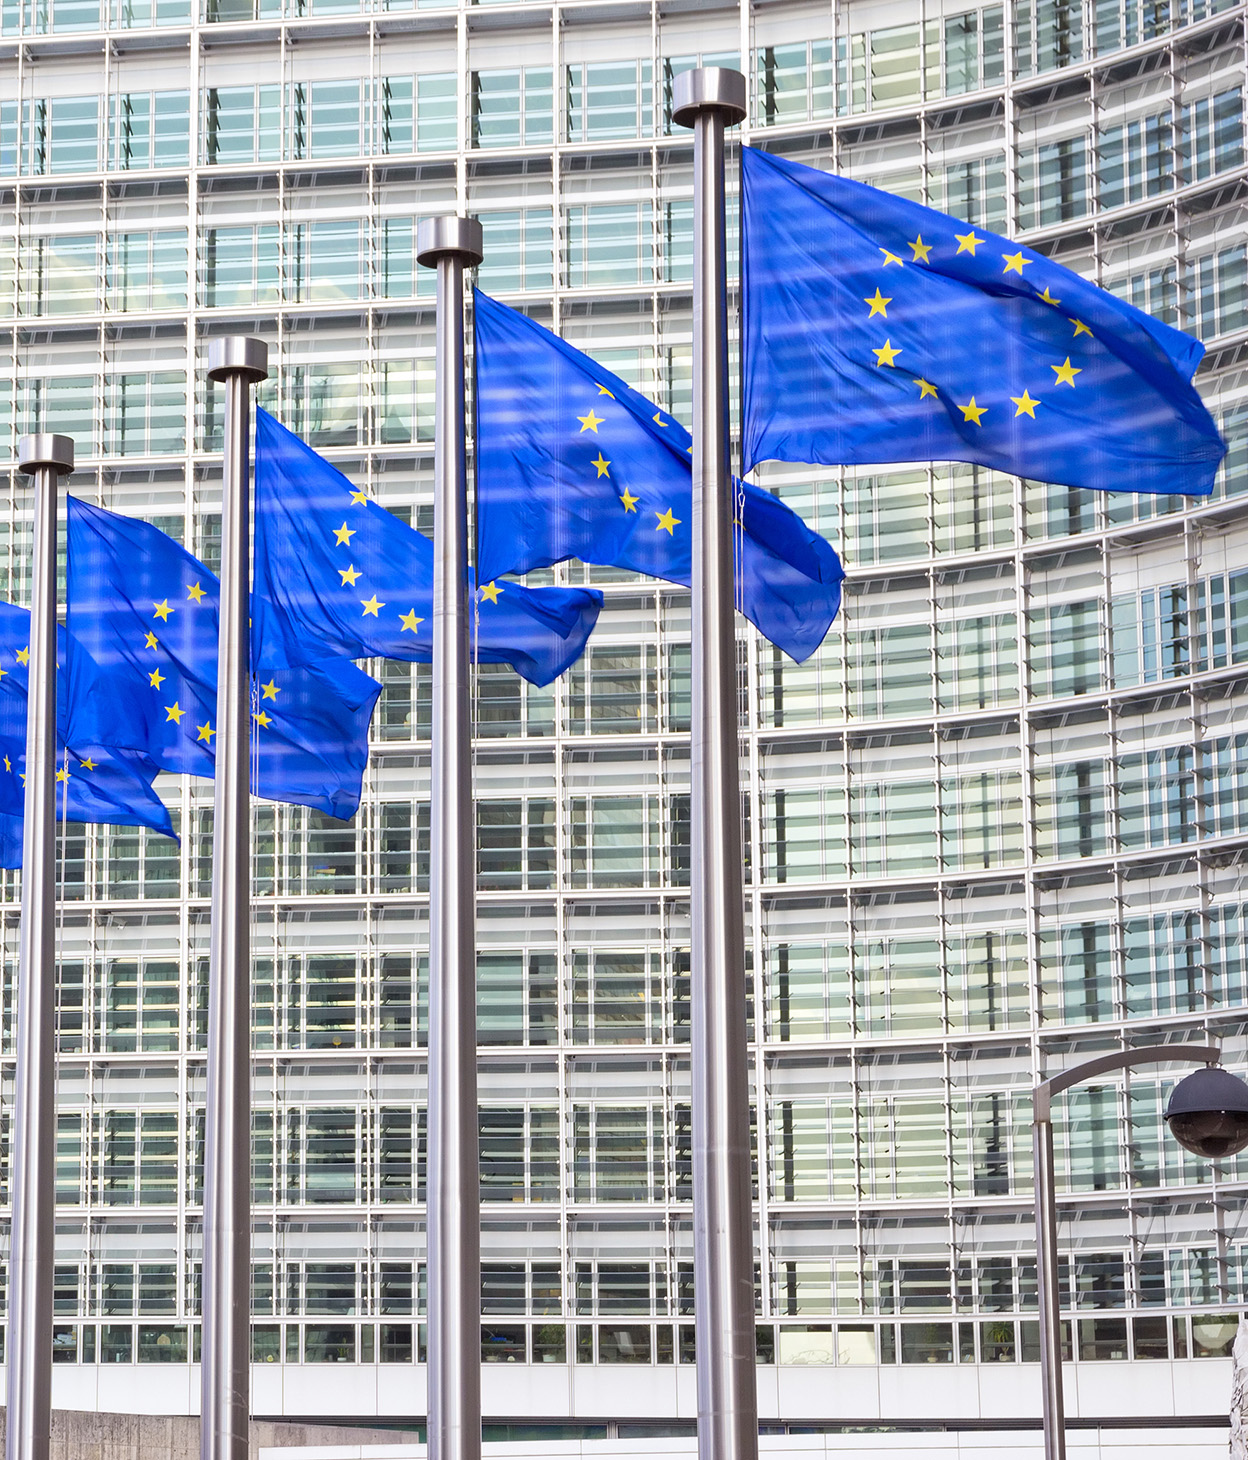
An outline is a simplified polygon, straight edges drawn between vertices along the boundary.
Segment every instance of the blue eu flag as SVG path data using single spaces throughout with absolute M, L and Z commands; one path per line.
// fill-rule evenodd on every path
M 255 575 L 263 638 L 281 642 L 292 661 L 333 651 L 353 658 L 377 655 L 423 662 L 432 660 L 432 542 L 380 506 L 264 410 L 257 409 Z M 472 652 L 479 662 L 507 662 L 534 685 L 550 683 L 580 656 L 601 608 L 602 596 L 597 590 L 540 588 L 490 581 L 476 589 Z
M 168 811 L 151 786 L 158 768 L 123 740 L 115 743 L 107 738 L 122 723 L 113 710 L 126 702 L 131 687 L 124 676 L 106 676 L 64 629 L 58 631 L 58 768 L 57 772 L 58 814 L 72 821 L 148 827 L 173 837 Z M 12 818 L 16 861 L 3 861 L 6 852 L 0 849 L 0 865 L 20 866 L 20 838 L 23 819 L 29 658 L 29 611 L 14 605 L 0 602 L 0 817 Z
M 477 291 L 475 297 L 478 428 L 478 504 L 482 576 L 520 573 L 569 558 L 621 567 L 688 586 L 691 580 L 692 513 L 691 438 L 682 426 L 610 372 L 533 321 Z M 834 549 L 776 497 L 754 486 L 738 483 L 738 606 L 768 639 L 800 662 L 817 649 L 839 607 L 843 571 Z
M 212 777 L 215 767 L 219 581 L 186 550 L 152 525 L 69 498 L 68 595 L 70 628 L 106 672 L 126 670 L 138 676 L 144 700 L 132 723 L 129 743 L 146 753 L 161 769 Z M 269 799 L 308 805 L 340 818 L 350 818 L 357 808 L 368 749 L 368 726 L 381 685 L 343 658 L 294 667 L 253 634 L 252 713 L 253 791 Z
M 142 754 L 122 749 L 98 747 L 78 753 L 69 750 L 58 735 L 57 816 L 72 822 L 147 827 L 176 840 L 168 810 L 151 785 L 158 771 Z M 13 816 L 21 823 L 24 808 L 25 740 L 15 742 L 0 740 L 0 814 Z
M 1121 491 L 1207 495 L 1226 447 L 1191 381 L 1204 347 L 1029 248 L 868 186 L 745 146 L 742 150 L 744 345 L 743 457 L 746 470 L 766 459 L 834 465 L 937 460 L 967 461 L 1053 484 Z

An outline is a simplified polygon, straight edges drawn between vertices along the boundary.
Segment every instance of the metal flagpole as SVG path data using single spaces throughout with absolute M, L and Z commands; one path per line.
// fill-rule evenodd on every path
M 208 378 L 225 384 L 221 586 L 220 595 L 205 1143 L 202 1295 L 201 1460 L 247 1460 L 249 1432 L 250 1296 L 250 1100 L 251 1094 L 250 963 L 249 686 L 250 513 L 249 451 L 251 385 L 267 377 L 267 346 L 258 339 L 232 335 L 210 343 Z
M 427 1199 L 428 1331 L 428 1460 L 479 1460 L 481 1453 L 479 1176 L 475 945 L 475 856 L 469 712 L 469 606 L 467 580 L 467 486 L 463 291 L 465 270 L 482 260 L 482 228 L 475 219 L 442 216 L 419 223 L 417 262 L 437 270 L 431 794 Z
M 9 1460 L 47 1460 L 50 1445 L 53 1283 L 55 1230 L 55 803 L 57 668 L 57 577 L 58 477 L 74 469 L 74 442 L 67 436 L 39 433 L 20 438 L 18 467 L 34 479 L 33 585 L 30 627 L 15 1093 L 12 1139 L 13 1186 L 8 1324 L 6 1453 Z
M 707 66 L 681 74 L 673 82 L 673 122 L 694 129 L 694 261 L 692 589 L 691 922 L 693 1204 L 698 1436 L 700 1460 L 754 1460 L 758 1453 L 750 1138 L 736 660 L 732 485 L 729 461 L 724 130 L 746 116 L 746 80 L 740 72 Z

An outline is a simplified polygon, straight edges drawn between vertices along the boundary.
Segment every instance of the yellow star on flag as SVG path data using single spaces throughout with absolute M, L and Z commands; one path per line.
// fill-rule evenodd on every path
M 167 721 L 171 721 L 176 724 L 180 725 L 180 721 L 185 712 L 181 708 L 177 701 L 170 707 L 166 707 Z
M 581 433 L 588 431 L 593 431 L 596 435 L 599 425 L 604 424 L 605 418 L 597 417 L 591 407 L 591 411 L 584 416 L 576 417 L 581 424 Z
M 81 767 L 89 771 L 94 771 L 97 767 L 97 763 L 89 756 L 81 759 L 80 762 Z
M 1025 258 L 1021 251 L 1013 255 L 1002 255 L 1005 263 L 1003 273 L 1016 272 L 1021 276 L 1024 265 L 1030 264 L 1033 260 Z
M 615 399 L 613 393 L 606 386 L 599 383 L 597 387 L 599 394 Z
M 1075 325 L 1074 337 L 1077 338 L 1082 334 L 1086 334 L 1090 337 L 1093 337 L 1093 333 L 1089 327 L 1082 321 L 1071 317 L 1070 322 Z
M 610 461 L 604 458 L 600 450 L 596 459 L 590 463 L 595 466 L 597 473 L 597 479 L 605 476 L 609 477 L 609 471 Z
M 4 758 L 4 764 L 6 771 L 11 773 L 12 769 L 12 764 L 7 755 Z
M 639 498 L 629 492 L 627 487 L 620 498 L 626 513 L 635 512 Z
M 903 260 L 898 256 L 881 246 L 879 251 L 884 255 L 884 267 L 886 267 L 891 263 L 899 266 L 903 266 Z
M 262 686 L 262 698 L 265 700 L 276 700 L 277 696 L 280 692 L 280 687 L 271 679 L 269 683 Z
M 352 564 L 345 570 L 337 570 L 339 571 L 343 586 L 354 586 L 361 574 Z
M 165 678 L 157 668 L 149 674 L 149 682 L 152 688 L 159 689 L 163 683 Z
M 187 596 L 198 604 L 201 604 L 205 596 L 205 592 L 199 582 L 198 581 L 187 589 Z
M 1060 299 L 1052 296 L 1049 287 L 1046 285 L 1045 289 L 1037 296 L 1040 300 L 1054 306 L 1060 304 Z
M 982 417 L 986 412 L 986 408 L 978 407 L 973 395 L 968 405 L 958 407 L 963 413 L 964 421 L 970 421 L 978 426 L 982 424 Z
M 974 257 L 978 246 L 986 241 L 978 237 L 973 230 L 963 235 L 954 234 L 958 244 L 957 254 L 969 253 Z
M 496 605 L 502 590 L 495 581 L 482 586 L 479 590 L 480 598 Z
M 405 614 L 401 615 L 401 631 L 410 631 L 415 633 L 419 624 L 423 622 L 423 618 L 417 616 L 414 609 Z
M 273 723 L 272 717 L 262 710 L 258 712 L 253 712 L 253 717 L 260 726 L 267 728 Z
M 16 651 L 16 660 L 21 665 L 28 665 L 29 661 L 29 648 L 28 646 L 20 650 Z
M 368 500 L 367 494 L 364 490 L 356 488 L 351 494 L 351 503 L 354 505 L 366 505 Z
M 924 243 L 920 233 L 914 241 L 908 244 L 912 251 L 913 257 L 912 262 L 928 263 L 932 246 Z
M 212 736 L 216 733 L 211 726 L 210 721 L 206 721 L 203 725 L 197 727 L 197 741 L 211 745 Z
M 886 306 L 892 302 L 892 298 L 883 296 L 878 286 L 873 298 L 864 298 L 864 302 L 870 306 L 869 319 L 879 315 L 887 317 Z
M 662 420 L 660 412 L 656 411 L 652 418 L 661 428 L 666 429 L 669 424 Z
M 1022 397 L 1010 397 L 1011 401 L 1016 405 L 1016 417 L 1025 414 L 1035 420 L 1035 407 L 1042 402 L 1031 398 L 1026 388 Z
M 385 606 L 384 602 L 379 601 L 375 594 L 368 600 L 361 600 L 363 611 L 362 616 L 378 616 L 380 607 Z
M 1050 366 L 1055 371 L 1056 379 L 1055 383 L 1065 383 L 1074 388 L 1075 383 L 1074 376 L 1082 372 L 1081 368 L 1071 366 L 1069 355 L 1061 366 Z
M 10 672 L 0 667 L 0 678 L 4 678 L 3 677 Z
M 159 647 L 157 637 L 148 630 L 145 637 L 145 647 L 154 650 Z
M 892 347 L 890 340 L 886 339 L 884 346 L 880 348 L 871 350 L 877 360 L 877 366 L 894 368 L 896 358 L 902 351 L 898 348 Z
M 920 401 L 930 396 L 938 398 L 938 392 L 936 387 L 931 383 L 922 378 L 918 378 L 912 382 L 920 387 Z
M 348 528 L 345 522 L 338 529 L 334 530 L 336 545 L 345 545 L 349 546 L 351 537 L 355 534 L 355 530 Z
M 673 511 L 669 508 L 663 514 L 655 513 L 658 519 L 656 530 L 666 530 L 670 536 L 674 536 L 674 527 L 680 524 L 681 520 L 674 517 Z
M 168 600 L 153 604 L 154 612 L 154 616 L 160 618 L 163 622 L 167 622 L 173 610 L 169 608 Z
M 70 777 L 67 769 L 63 768 L 56 771 L 55 779 L 59 783 L 67 783 Z

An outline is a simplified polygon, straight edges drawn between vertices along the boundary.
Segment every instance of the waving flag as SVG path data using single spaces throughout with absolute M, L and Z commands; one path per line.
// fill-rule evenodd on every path
M 828 464 L 963 460 L 1054 484 L 1124 491 L 1208 495 L 1226 447 L 1191 381 L 1204 349 L 1198 340 L 1160 323 L 1034 250 L 874 188 L 745 146 L 742 150 L 744 341 L 743 467 L 768 459 Z
M 477 291 L 475 297 L 478 428 L 478 502 L 482 576 L 520 573 L 571 558 L 625 568 L 689 586 L 692 568 L 691 438 L 682 426 L 610 372 L 533 321 Z M 769 640 L 800 662 L 819 646 L 839 607 L 843 570 L 831 546 L 776 497 L 752 485 L 738 484 L 738 606 Z
M 132 695 L 127 676 L 106 676 L 64 629 L 58 631 L 58 768 L 56 774 L 59 815 L 81 822 L 149 827 L 172 837 L 173 829 L 167 809 L 151 787 L 158 769 L 148 758 L 130 748 L 124 735 L 125 707 Z M 20 865 L 20 829 L 23 816 L 28 692 L 29 610 L 0 602 L 0 817 L 12 818 L 16 861 L 4 861 L 5 852 L 0 849 L 0 865 Z
M 73 822 L 148 827 L 176 840 L 168 810 L 152 788 L 156 769 L 137 752 L 98 748 L 78 754 L 68 751 L 58 738 L 57 815 Z M 0 814 L 14 817 L 20 824 L 24 812 L 25 740 L 0 742 Z
M 21 868 L 23 851 L 23 818 L 13 815 L 0 814 L 0 868 L 9 869 Z
M 425 662 L 431 661 L 433 543 L 377 504 L 267 412 L 256 410 L 256 510 L 255 581 L 262 638 L 281 645 L 292 661 L 336 651 L 354 658 L 375 655 Z M 542 686 L 556 678 L 579 657 L 601 609 L 602 594 L 595 590 L 527 587 L 490 580 L 475 590 L 474 656 L 481 662 L 507 662 L 529 681 Z
M 195 557 L 154 526 L 69 498 L 68 596 L 70 629 L 107 673 L 122 668 L 139 677 L 144 702 L 132 722 L 129 742 L 163 769 L 212 777 L 214 772 L 219 582 Z M 253 717 L 254 793 L 269 799 L 310 805 L 338 818 L 349 818 L 357 808 L 368 749 L 368 726 L 381 685 L 343 658 L 293 667 L 260 640 L 253 640 Z

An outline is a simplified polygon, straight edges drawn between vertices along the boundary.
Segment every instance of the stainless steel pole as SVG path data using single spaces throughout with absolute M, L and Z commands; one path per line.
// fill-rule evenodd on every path
M 1060 1333 L 1060 1302 L 1054 1148 L 1052 1123 L 1046 1112 L 1045 1118 L 1033 1121 L 1034 1196 L 1037 1243 L 1037 1282 L 1044 1445 L 1044 1460 L 1065 1460 L 1066 1453 L 1062 1361 Z
M 419 223 L 417 262 L 437 270 L 431 789 L 427 1215 L 428 1309 L 428 1387 L 427 1440 L 429 1460 L 478 1460 L 481 1454 L 479 1173 L 475 950 L 475 843 L 471 783 L 472 761 L 469 712 L 469 627 L 463 287 L 466 268 L 482 261 L 482 230 L 477 220 L 443 217 Z
M 215 770 L 204 1187 L 200 1460 L 247 1460 L 249 1431 L 250 1299 L 250 1113 L 251 1079 L 250 982 L 249 667 L 250 521 L 249 445 L 251 384 L 267 378 L 267 345 L 257 339 L 234 335 L 211 342 L 207 377 L 225 384 L 225 428 Z
M 55 802 L 57 671 L 57 576 L 58 476 L 73 471 L 74 447 L 71 437 L 41 433 L 21 437 L 18 456 L 20 470 L 34 477 L 33 585 L 30 628 L 14 1117 L 12 1131 L 13 1191 L 8 1322 L 6 1454 L 9 1460 L 47 1460 L 50 1445 L 53 1283 L 55 1228 Z
M 1044 1460 L 1065 1460 L 1066 1454 L 1060 1308 L 1060 1276 L 1059 1269 L 1055 1164 L 1052 1121 L 1052 1096 L 1099 1075 L 1147 1064 L 1191 1061 L 1213 1065 L 1221 1058 L 1219 1045 L 1142 1045 L 1099 1055 L 1054 1075 L 1033 1087 L 1034 1204 L 1037 1246 L 1037 1289 L 1041 1366 Z
M 691 1037 L 693 1202 L 698 1438 L 700 1460 L 754 1460 L 758 1453 L 750 1131 L 736 658 L 732 485 L 729 457 L 727 306 L 724 159 L 724 129 L 746 116 L 746 79 L 737 71 L 707 66 L 677 76 L 673 90 L 673 121 L 694 130 L 694 263 L 692 593 Z

